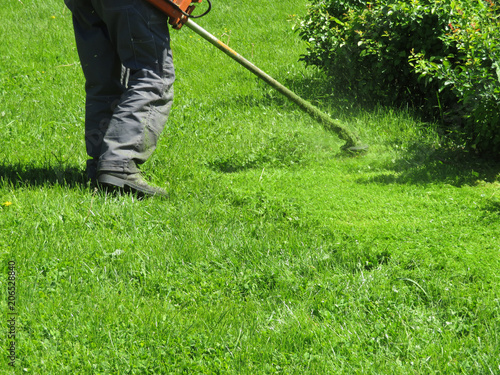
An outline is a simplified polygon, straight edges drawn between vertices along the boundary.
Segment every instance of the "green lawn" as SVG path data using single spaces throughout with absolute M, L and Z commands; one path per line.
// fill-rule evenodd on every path
M 168 200 L 109 195 L 94 191 L 84 183 L 85 152 L 83 142 L 84 95 L 82 74 L 74 44 L 70 12 L 58 1 L 7 0 L 0 10 L 0 256 L 2 267 L 0 301 L 4 327 L 0 373 L 67 374 L 500 374 L 500 164 L 481 160 L 441 141 L 432 124 L 422 124 L 411 112 L 378 107 L 365 109 L 330 92 L 327 79 L 298 61 L 305 47 L 292 27 L 306 11 L 306 0 L 294 0 L 268 5 L 230 0 L 215 4 L 212 13 L 197 22 L 265 71 L 354 130 L 371 149 L 362 155 L 349 156 L 340 152 L 341 141 L 248 72 L 186 28 L 171 33 L 177 74 L 175 105 L 157 151 L 143 169 L 149 180 L 171 192 Z M 8 319 L 12 318 L 8 297 L 9 262 L 15 262 L 16 304 L 15 370 L 9 364 Z

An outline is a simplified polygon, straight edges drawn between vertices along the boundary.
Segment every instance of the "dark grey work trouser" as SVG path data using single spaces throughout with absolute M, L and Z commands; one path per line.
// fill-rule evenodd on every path
M 137 166 L 143 163 L 149 158 L 156 147 L 158 137 L 162 131 L 169 114 L 173 98 L 173 84 L 175 77 L 167 21 L 167 17 L 143 0 L 65 0 L 66 5 L 72 11 L 76 42 L 86 82 L 85 86 L 86 96 L 85 136 L 87 152 L 91 159 L 87 162 L 87 170 L 90 177 L 96 170 L 134 173 L 138 171 Z

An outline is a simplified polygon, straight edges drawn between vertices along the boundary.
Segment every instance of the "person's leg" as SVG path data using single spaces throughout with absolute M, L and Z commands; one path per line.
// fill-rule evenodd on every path
M 143 0 L 91 0 L 97 13 L 106 24 L 110 39 L 120 58 L 121 63 L 129 72 L 127 86 L 115 108 L 105 134 L 98 166 L 98 173 L 113 172 L 132 174 L 140 172 L 137 167 L 149 158 L 156 147 L 158 138 L 167 120 L 173 100 L 173 85 L 175 77 L 166 15 L 162 13 Z
M 86 82 L 85 86 L 86 96 L 85 121 L 85 140 L 87 153 L 90 158 L 87 162 L 87 175 L 93 181 L 96 177 L 98 160 L 102 152 L 102 145 L 105 134 L 116 105 L 125 89 L 123 82 L 122 68 L 118 53 L 111 42 L 106 24 L 99 16 L 89 1 L 85 0 L 66 0 L 66 4 L 72 12 L 76 44 Z

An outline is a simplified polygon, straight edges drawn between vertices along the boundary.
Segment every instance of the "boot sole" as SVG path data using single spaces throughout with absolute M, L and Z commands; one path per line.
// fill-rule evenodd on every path
M 137 193 L 141 195 L 154 196 L 167 196 L 167 194 L 159 189 L 150 188 L 146 186 L 133 183 L 133 182 L 122 179 L 121 178 L 106 174 L 101 174 L 97 179 L 100 184 L 120 189 L 127 193 L 130 192 Z

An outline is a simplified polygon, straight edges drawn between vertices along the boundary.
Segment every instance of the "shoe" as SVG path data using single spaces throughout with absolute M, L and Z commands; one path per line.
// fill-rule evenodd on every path
M 109 187 L 127 192 L 137 193 L 140 196 L 158 196 L 167 197 L 168 195 L 166 191 L 160 188 L 151 186 L 145 181 L 140 173 L 129 174 L 116 172 L 100 172 L 97 178 L 98 184 L 105 187 Z

